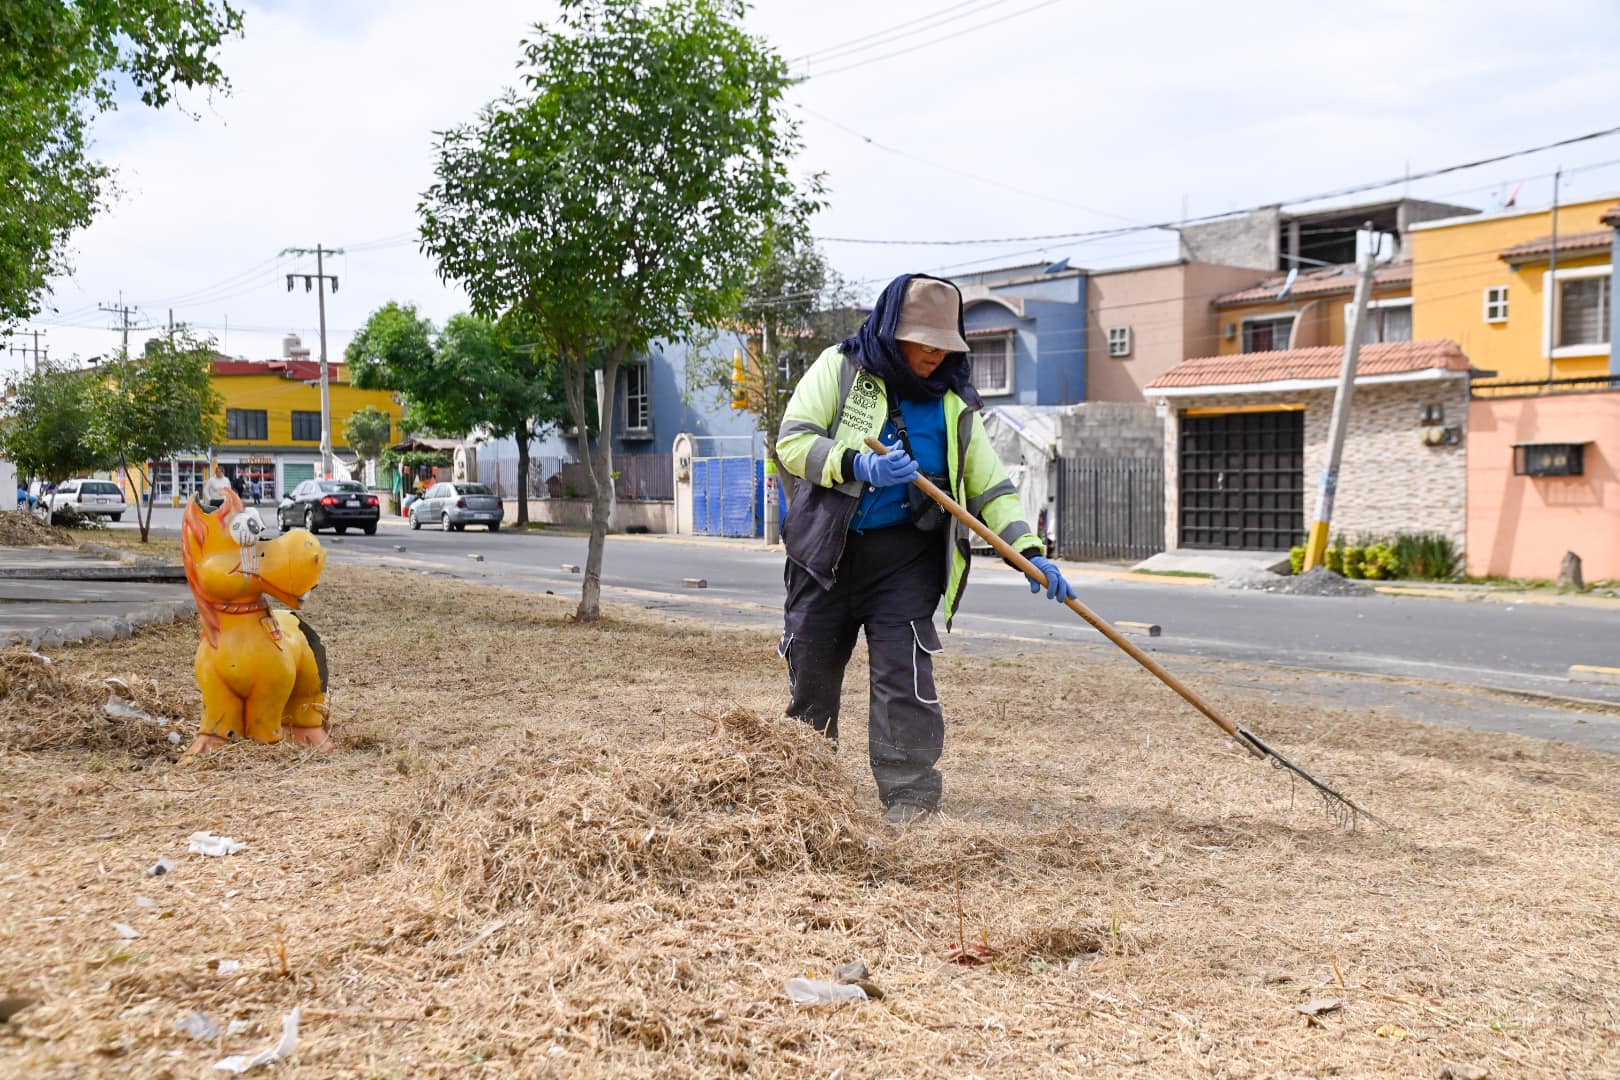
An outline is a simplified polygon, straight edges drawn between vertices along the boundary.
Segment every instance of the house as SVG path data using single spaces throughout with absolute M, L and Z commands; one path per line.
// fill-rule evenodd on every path
M 1068 268 L 1066 260 L 1055 264 L 1035 263 L 953 277 L 963 296 L 965 334 L 970 346 L 973 382 L 989 408 L 998 405 L 1049 406 L 1075 403 L 1087 400 L 1087 356 L 1086 311 L 1088 280 L 1086 270 Z
M 1552 208 L 1505 210 L 1489 214 L 1425 222 L 1412 228 L 1413 275 L 1411 285 L 1414 332 L 1420 337 L 1443 336 L 1458 342 L 1480 368 L 1495 372 L 1498 382 L 1527 382 L 1606 375 L 1614 373 L 1612 296 L 1614 228 L 1603 220 L 1617 200 L 1612 196 L 1558 207 L 1555 223 Z
M 280 494 L 317 475 L 321 465 L 321 419 L 320 362 L 312 360 L 296 334 L 283 340 L 283 357 L 272 360 L 245 360 L 219 356 L 213 361 L 212 383 L 224 400 L 221 440 L 212 448 L 212 459 L 227 475 L 260 485 L 261 499 L 273 503 Z M 359 463 L 343 437 L 345 422 L 354 413 L 371 405 L 391 417 L 391 430 L 397 431 L 402 423 L 402 408 L 389 391 L 359 390 L 350 384 L 345 364 L 328 363 L 332 447 L 350 467 Z M 209 455 L 197 452 L 146 465 L 159 503 L 178 503 L 202 488 L 209 476 Z M 137 476 L 126 481 L 132 500 L 142 495 Z
M 1146 387 L 1165 412 L 1165 548 L 1280 551 L 1302 542 L 1306 532 L 1307 480 L 1313 488 L 1323 469 L 1336 385 L 1343 361 L 1343 346 L 1322 345 L 1295 349 L 1220 354 L 1185 361 Z M 1389 535 L 1399 531 L 1439 531 L 1462 549 L 1467 534 L 1467 443 L 1462 434 L 1469 413 L 1470 360 L 1456 343 L 1446 340 L 1379 342 L 1361 348 L 1333 515 L 1334 533 Z

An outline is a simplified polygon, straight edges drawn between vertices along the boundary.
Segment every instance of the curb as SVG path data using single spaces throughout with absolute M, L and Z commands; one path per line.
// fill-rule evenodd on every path
M 1620 685 L 1620 668 L 1585 665 L 1571 665 L 1568 674 L 1569 681 L 1575 682 L 1608 685 Z
M 6 645 L 22 644 L 36 651 L 46 648 L 57 648 L 90 640 L 107 641 L 128 639 L 139 627 L 171 624 L 195 614 L 194 601 L 188 599 L 150 603 L 133 609 L 123 616 L 68 623 L 55 627 L 37 629 L 25 634 L 13 631 L 0 639 Z

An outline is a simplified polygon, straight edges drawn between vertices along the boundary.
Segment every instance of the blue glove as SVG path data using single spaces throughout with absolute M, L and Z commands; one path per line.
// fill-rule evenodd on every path
M 853 465 L 855 475 L 861 482 L 880 488 L 909 483 L 919 475 L 919 469 L 916 463 L 903 448 L 896 447 L 884 454 L 879 454 L 874 451 L 862 451 L 856 455 Z
M 1047 579 L 1047 597 L 1061 603 L 1077 596 L 1075 590 L 1066 580 L 1055 562 L 1043 556 L 1035 556 L 1028 559 L 1035 567 L 1043 572 Z M 1026 575 L 1032 593 L 1038 593 L 1042 587 L 1037 580 Z

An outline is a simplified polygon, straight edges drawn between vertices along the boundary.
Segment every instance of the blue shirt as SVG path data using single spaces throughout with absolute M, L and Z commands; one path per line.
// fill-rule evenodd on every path
M 943 399 L 929 401 L 900 401 L 900 411 L 905 421 L 913 454 L 922 472 L 937 477 L 947 476 L 947 450 Z M 908 500 L 909 483 L 874 490 L 869 485 L 864 489 L 851 527 L 853 531 L 864 532 L 911 522 Z M 886 420 L 879 439 L 887 446 L 901 445 L 893 420 Z

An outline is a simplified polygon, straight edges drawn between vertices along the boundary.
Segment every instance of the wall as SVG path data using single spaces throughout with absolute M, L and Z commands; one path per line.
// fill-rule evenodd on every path
M 266 440 L 222 440 L 217 446 L 222 449 L 266 452 L 292 450 L 319 451 L 319 440 L 293 440 L 291 415 L 293 411 L 320 412 L 320 387 L 272 374 L 256 375 L 214 375 L 212 382 L 225 400 L 227 408 L 255 409 L 267 411 L 268 435 Z M 360 390 L 334 379 L 330 384 L 333 447 L 348 447 L 343 435 L 344 422 L 355 412 L 369 405 L 390 414 L 393 437 L 396 442 L 402 437 L 402 407 L 394 401 L 391 392 Z
M 1188 296 L 1190 274 L 1188 265 L 1179 263 L 1094 274 L 1088 290 L 1087 349 L 1087 401 L 1143 402 L 1143 387 L 1186 358 L 1187 323 L 1200 306 Z M 1131 355 L 1117 358 L 1108 354 L 1107 330 L 1127 326 L 1132 332 Z M 1238 271 L 1245 276 L 1242 284 L 1253 284 L 1254 271 Z M 1200 307 L 1207 314 L 1210 302 L 1205 297 Z
M 1281 212 L 1279 208 L 1273 207 L 1238 217 L 1183 227 L 1180 231 L 1181 257 L 1190 261 L 1249 268 L 1268 273 L 1275 272 L 1279 264 Z
M 1229 322 L 1237 327 L 1231 338 L 1220 335 L 1218 355 L 1234 355 L 1243 353 L 1243 320 L 1292 314 L 1302 321 L 1298 326 L 1299 336 L 1293 345 L 1298 348 L 1329 345 L 1342 347 L 1346 340 L 1346 309 L 1354 300 L 1353 290 L 1341 293 L 1220 308 L 1217 316 L 1221 330 Z M 1374 286 L 1370 299 L 1375 301 L 1392 300 L 1412 295 L 1408 287 L 1401 285 Z M 1425 334 L 1415 331 L 1413 340 L 1424 340 Z
M 1513 268 L 1499 258 L 1500 252 L 1518 244 L 1551 235 L 1551 209 L 1456 219 L 1414 226 L 1409 239 L 1413 257 L 1414 339 L 1449 338 L 1459 343 L 1477 368 L 1498 372 L 1504 382 L 1548 379 L 1549 362 L 1544 345 L 1545 328 L 1543 275 L 1549 268 L 1545 258 Z M 1562 235 L 1600 229 L 1600 214 L 1618 200 L 1612 197 L 1560 207 L 1557 224 Z M 1609 373 L 1610 356 L 1558 360 L 1552 373 L 1557 379 Z M 1484 291 L 1490 286 L 1508 286 L 1509 314 L 1506 323 L 1485 322 Z M 1610 251 L 1559 255 L 1559 268 L 1610 264 Z
M 617 502 L 621 528 L 628 529 L 633 527 L 657 534 L 673 533 L 675 517 L 674 504 L 672 500 L 639 500 Z M 528 503 L 531 522 L 578 528 L 590 528 L 591 500 L 579 498 L 568 499 L 531 498 Z M 514 499 L 505 502 L 508 521 L 515 521 L 517 504 Z
M 964 276 L 954 279 L 964 291 L 966 329 L 1015 326 L 1013 393 L 985 397 L 986 405 L 1063 405 L 1087 399 L 1086 339 L 1088 282 L 1083 272 L 1073 269 L 1046 276 L 1039 266 Z M 1008 308 L 1002 301 L 1022 306 L 1023 316 Z
M 1564 552 L 1574 550 L 1582 559 L 1586 581 L 1620 579 L 1620 391 L 1517 398 L 1487 398 L 1473 401 L 1470 416 L 1468 573 L 1549 579 L 1556 577 Z M 1590 442 L 1585 449 L 1585 475 L 1577 477 L 1530 477 L 1513 475 L 1513 444 L 1536 441 Z
M 1064 410 L 1058 421 L 1058 455 L 1069 458 L 1141 458 L 1156 457 L 1163 453 L 1164 424 L 1153 405 L 1145 403 L 1099 402 L 1093 401 Z
M 1443 406 L 1446 426 L 1465 425 L 1469 410 L 1467 379 L 1455 378 L 1410 383 L 1357 385 L 1342 458 L 1332 526 L 1334 534 L 1354 538 L 1363 533 L 1387 536 L 1399 532 L 1435 531 L 1447 535 L 1462 550 L 1467 536 L 1469 434 L 1455 446 L 1430 447 L 1421 443 L 1420 408 L 1430 403 Z M 1166 547 L 1179 547 L 1179 444 L 1180 410 L 1192 407 L 1238 407 L 1271 404 L 1305 404 L 1305 525 L 1316 512 L 1316 494 L 1325 464 L 1334 390 L 1324 389 L 1289 393 L 1261 393 L 1173 399 L 1165 430 L 1166 510 Z

